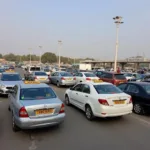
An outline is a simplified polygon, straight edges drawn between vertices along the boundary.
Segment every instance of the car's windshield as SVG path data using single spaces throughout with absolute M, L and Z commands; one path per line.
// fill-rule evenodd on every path
M 20 75 L 18 74 L 3 74 L 1 78 L 2 81 L 18 81 L 22 80 Z
M 31 66 L 30 71 L 40 71 L 41 68 L 39 67 L 32 67 Z
M 124 75 L 122 74 L 114 74 L 115 79 L 120 79 L 118 80 L 122 79 L 126 79 Z
M 122 91 L 120 89 L 113 85 L 108 85 L 110 84 L 106 85 L 94 85 L 94 87 L 96 90 L 98 94 L 111 94 L 122 93 Z
M 132 77 L 132 74 L 128 73 L 127 73 L 123 75 L 127 77 Z
M 144 84 L 146 85 L 142 85 L 142 86 L 149 95 L 150 93 L 150 84 Z
M 4 69 L 0 69 L 0 73 L 1 73 L 5 71 Z
M 83 74 L 87 77 L 96 77 L 96 75 L 92 73 L 85 73 Z
M 44 69 L 45 72 L 49 72 L 51 70 L 47 68 Z
M 72 76 L 73 75 L 67 72 L 60 72 L 60 75 L 66 77 Z
M 51 88 L 47 87 L 45 88 L 25 88 L 20 90 L 20 100 L 34 100 L 43 99 L 47 99 L 56 98 L 56 96 L 54 92 Z
M 35 75 L 38 76 L 46 76 L 48 75 L 44 72 L 35 72 Z

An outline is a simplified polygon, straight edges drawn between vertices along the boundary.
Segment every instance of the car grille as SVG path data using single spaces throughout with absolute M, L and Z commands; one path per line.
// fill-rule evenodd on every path
M 6 89 L 12 89 L 12 87 L 6 87 Z

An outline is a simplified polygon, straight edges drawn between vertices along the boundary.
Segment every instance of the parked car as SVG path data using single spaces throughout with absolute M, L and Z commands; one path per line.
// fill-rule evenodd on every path
M 103 73 L 100 78 L 102 80 L 105 82 L 109 82 L 115 85 L 119 85 L 119 84 L 127 82 L 126 77 L 125 78 L 124 74 L 120 74 L 112 72 L 103 72 Z
M 76 84 L 82 82 L 97 82 L 95 81 L 99 82 L 99 78 L 93 73 L 89 72 L 81 72 L 77 73 L 74 75 L 76 83 Z
M 145 112 L 149 112 L 150 108 L 150 84 L 146 82 L 127 82 L 129 83 L 125 83 L 118 85 L 118 89 L 119 88 L 124 92 L 132 96 L 133 106 L 133 111 L 138 114 L 144 114 Z
M 118 88 L 112 84 L 110 83 L 103 82 L 99 83 L 89 82 L 83 82 L 76 85 L 72 88 L 68 89 L 65 94 L 65 101 L 66 105 L 70 105 L 71 104 L 77 107 L 85 112 L 85 115 L 88 120 L 92 120 L 95 117 L 104 117 L 102 118 L 109 117 L 113 117 L 126 115 L 132 113 L 133 106 L 132 104 L 132 100 L 130 95 L 126 94 L 123 92 Z
M 56 84 L 58 87 L 63 86 L 73 86 L 75 84 L 75 80 L 74 76 L 70 73 L 63 71 L 57 71 L 53 73 L 52 73 L 50 77 L 50 81 L 49 82 L 53 84 Z

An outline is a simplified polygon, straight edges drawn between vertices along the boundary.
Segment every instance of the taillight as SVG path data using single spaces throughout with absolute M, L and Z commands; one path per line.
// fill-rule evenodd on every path
M 60 112 L 59 110 L 59 114 L 62 113 L 66 112 L 65 111 L 65 107 L 63 103 L 61 106 Z
M 132 103 L 132 97 L 130 97 L 129 104 Z
M 62 76 L 61 80 L 65 80 L 64 76 L 63 78 Z
M 116 85 L 114 84 L 116 84 L 116 80 L 114 79 L 113 78 L 112 84 Z
M 108 100 L 102 99 L 98 99 L 99 103 L 103 105 L 109 106 L 108 102 L 106 101 Z
M 86 78 L 86 80 L 91 81 L 91 79 L 90 78 Z
M 75 80 L 76 80 L 76 78 L 72 78 Z
M 34 78 L 35 79 L 37 79 L 36 75 Z
M 19 117 L 24 118 L 29 117 L 27 112 L 25 108 L 26 107 L 22 107 L 19 111 Z

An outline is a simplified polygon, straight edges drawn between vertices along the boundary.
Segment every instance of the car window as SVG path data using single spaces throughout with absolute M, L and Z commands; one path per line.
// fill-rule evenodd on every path
M 146 85 L 142 85 L 142 86 L 147 93 L 150 94 L 150 84 L 144 84 Z
M 65 77 L 69 77 L 73 75 L 72 74 L 67 72 L 60 72 L 60 75 Z
M 56 96 L 54 92 L 51 88 L 47 87 L 45 89 L 45 87 L 43 88 L 25 88 L 20 90 L 20 100 L 32 100 L 45 99 L 49 99 L 56 98 Z
M 90 89 L 89 85 L 85 85 L 87 84 L 83 85 L 82 92 L 85 93 L 90 94 Z
M 94 85 L 94 87 L 96 90 L 98 94 L 110 94 L 123 93 L 120 89 L 115 86 L 110 84 L 105 84 L 107 85 Z
M 18 81 L 22 80 L 21 76 L 18 74 L 3 74 L 1 78 L 2 81 Z
M 105 78 L 112 79 L 113 75 L 109 73 L 106 73 L 104 77 Z
M 73 90 L 81 92 L 82 90 L 82 84 L 80 84 L 76 85 L 73 89 Z
M 126 77 L 122 74 L 114 74 L 115 79 L 126 79 Z
M 127 91 L 128 92 L 135 93 L 139 93 L 139 90 L 137 86 L 135 85 L 130 84 L 129 86 L 128 84 Z
M 35 72 L 35 75 L 38 76 L 46 76 L 48 75 L 44 72 Z
M 123 91 L 124 91 L 127 85 L 128 84 L 121 84 L 117 86 L 117 87 Z
M 96 75 L 92 73 L 85 73 L 83 74 L 87 77 L 96 77 Z
M 78 73 L 79 78 L 80 77 L 83 77 L 83 74 L 82 73 Z
M 32 67 L 31 66 L 30 71 L 40 71 L 41 68 L 39 67 Z

